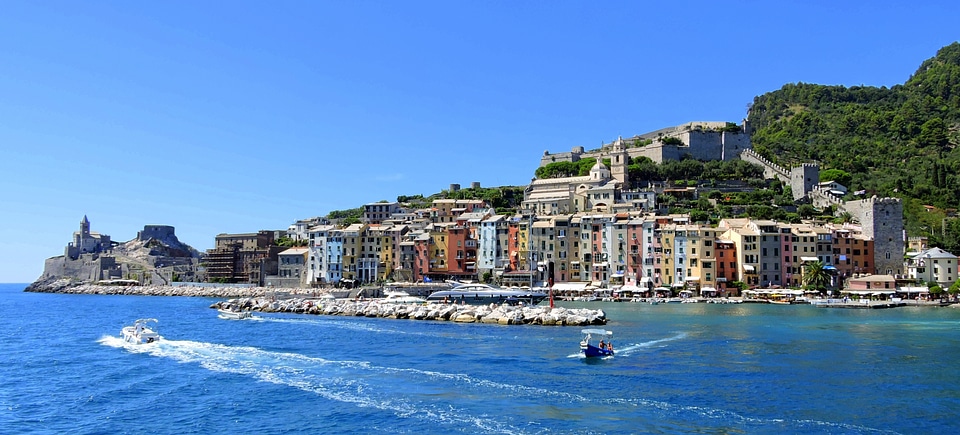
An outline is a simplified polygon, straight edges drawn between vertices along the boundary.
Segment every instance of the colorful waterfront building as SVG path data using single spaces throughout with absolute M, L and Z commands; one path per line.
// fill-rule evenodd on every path
M 736 246 L 735 242 L 731 240 L 722 238 L 717 238 L 714 242 L 717 275 L 716 280 L 718 295 L 731 296 L 739 296 L 739 288 L 731 285 L 735 281 L 739 281 L 740 271 Z

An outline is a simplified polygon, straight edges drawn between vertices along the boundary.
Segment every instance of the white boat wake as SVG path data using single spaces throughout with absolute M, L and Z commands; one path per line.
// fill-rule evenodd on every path
M 465 374 L 382 366 L 367 361 L 353 360 L 337 361 L 295 353 L 268 351 L 254 347 L 176 340 L 164 340 L 146 345 L 130 344 L 115 336 L 105 336 L 97 341 L 106 346 L 123 349 L 129 352 L 170 359 L 182 363 L 192 363 L 211 371 L 249 376 L 256 381 L 288 386 L 315 394 L 328 400 L 391 412 L 400 417 L 422 421 L 448 432 L 499 433 L 542 433 L 544 429 L 522 416 L 515 416 L 506 408 L 493 420 L 488 407 L 509 396 L 511 404 L 526 400 L 529 409 L 541 408 L 560 409 L 573 415 L 598 404 L 596 399 L 575 393 L 501 382 Z M 622 415 L 629 415 L 639 409 L 655 409 L 679 419 L 685 414 L 696 414 L 698 419 L 736 420 L 760 428 L 770 425 L 783 428 L 784 423 L 798 427 L 807 427 L 812 422 L 756 419 L 727 410 L 711 409 L 645 399 L 638 397 L 612 397 L 601 401 L 603 405 Z M 663 343 L 684 338 L 686 333 L 671 337 L 625 346 L 617 356 L 625 355 Z M 827 422 L 814 422 L 821 427 L 827 429 L 850 430 L 849 426 Z M 856 426 L 857 431 L 872 432 L 870 428 Z M 479 397 L 485 397 L 479 404 L 475 399 Z
M 616 349 L 617 356 L 628 356 L 633 354 L 642 349 L 656 347 L 661 344 L 673 341 L 681 340 L 687 337 L 686 333 L 682 332 L 674 336 L 640 343 L 632 344 Z

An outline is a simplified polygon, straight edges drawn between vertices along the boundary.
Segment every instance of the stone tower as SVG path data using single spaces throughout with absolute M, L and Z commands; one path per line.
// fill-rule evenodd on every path
M 791 169 L 790 178 L 790 184 L 794 200 L 797 200 L 806 196 L 819 182 L 819 167 L 817 164 L 805 163 L 800 166 L 795 167 Z
M 620 137 L 612 144 L 610 157 L 611 163 L 611 176 L 621 184 L 622 188 L 629 188 L 629 177 L 628 173 L 629 157 L 626 147 L 623 142 L 622 137 Z
M 80 223 L 80 229 L 79 233 L 81 239 L 88 238 L 90 235 L 90 222 L 85 214 Z
M 872 238 L 874 242 L 873 262 L 871 268 L 875 274 L 904 275 L 903 261 L 905 250 L 903 215 L 903 204 L 899 198 L 879 198 L 875 196 L 867 199 L 846 202 L 842 207 L 858 220 L 862 226 L 864 235 Z

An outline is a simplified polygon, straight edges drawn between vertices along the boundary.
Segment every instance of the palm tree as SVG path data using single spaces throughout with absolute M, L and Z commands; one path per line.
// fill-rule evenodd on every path
M 821 291 L 826 289 L 831 282 L 831 277 L 820 260 L 804 264 L 803 283 L 809 287 Z
M 851 213 L 847 212 L 842 212 L 835 220 L 836 222 L 841 224 L 854 222 L 853 221 L 853 216 Z

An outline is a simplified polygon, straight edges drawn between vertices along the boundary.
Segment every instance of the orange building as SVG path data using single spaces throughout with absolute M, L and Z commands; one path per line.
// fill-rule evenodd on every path
M 716 239 L 715 244 L 717 284 L 718 295 L 727 296 L 739 296 L 739 288 L 730 286 L 730 283 L 737 280 L 739 268 L 737 262 L 736 244 L 732 240 Z

